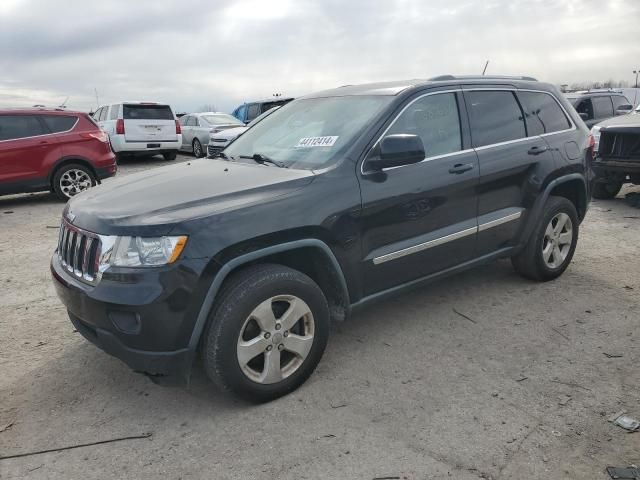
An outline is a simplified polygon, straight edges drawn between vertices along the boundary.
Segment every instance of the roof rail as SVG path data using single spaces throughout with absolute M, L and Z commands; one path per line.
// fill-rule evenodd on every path
M 447 81 L 461 79 L 495 79 L 516 80 L 539 81 L 535 78 L 530 76 L 517 76 L 495 75 L 456 75 L 456 76 L 447 74 L 434 77 L 427 79 L 430 81 Z

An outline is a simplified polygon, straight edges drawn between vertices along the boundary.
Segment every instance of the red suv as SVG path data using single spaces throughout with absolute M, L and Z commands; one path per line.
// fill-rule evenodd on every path
M 61 199 L 66 200 L 93 186 L 102 179 L 115 175 L 118 167 L 108 137 L 86 113 L 51 109 L 0 109 L 0 195 L 50 190 L 56 193 Z

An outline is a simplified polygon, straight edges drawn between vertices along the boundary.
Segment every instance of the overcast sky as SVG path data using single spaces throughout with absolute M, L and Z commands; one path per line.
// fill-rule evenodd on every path
M 464 74 L 481 73 L 485 60 L 490 59 L 488 74 L 525 74 L 558 84 L 589 80 L 623 79 L 633 82 L 632 70 L 640 69 L 640 0 L 234 0 L 111 0 L 94 2 L 86 0 L 0 0 L 0 106 L 59 105 L 69 95 L 68 106 L 88 110 L 96 105 L 95 88 L 102 104 L 122 100 L 157 100 L 171 103 L 176 111 L 191 111 L 206 103 L 228 112 L 241 102 L 269 96 L 276 92 L 294 96 L 345 84 L 409 78 L 424 78 L 444 73 Z

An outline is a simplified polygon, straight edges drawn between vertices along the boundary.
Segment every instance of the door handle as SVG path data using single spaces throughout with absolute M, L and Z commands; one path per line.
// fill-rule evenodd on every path
M 474 168 L 474 164 L 456 164 L 451 168 L 449 169 L 449 173 L 452 174 L 461 174 L 470 170 Z
M 545 146 L 545 147 L 534 146 L 530 148 L 527 153 L 530 155 L 538 155 L 547 151 L 549 148 Z

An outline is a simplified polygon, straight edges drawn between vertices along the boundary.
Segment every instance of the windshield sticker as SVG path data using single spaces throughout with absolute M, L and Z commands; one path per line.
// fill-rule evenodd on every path
M 301 138 L 295 148 L 325 147 L 329 147 L 333 146 L 336 142 L 340 136 L 321 136 L 319 137 L 307 137 Z

